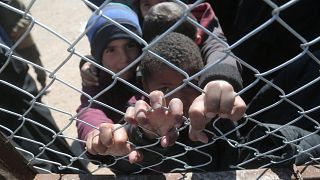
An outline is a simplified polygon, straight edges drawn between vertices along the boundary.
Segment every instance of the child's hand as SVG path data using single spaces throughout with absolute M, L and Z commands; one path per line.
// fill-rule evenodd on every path
M 137 151 L 133 149 L 129 143 L 127 143 L 128 137 L 126 130 L 119 124 L 103 123 L 99 125 L 99 130 L 95 129 L 89 133 L 88 134 L 86 138 L 86 148 L 89 153 L 95 155 L 99 154 L 100 155 L 104 155 L 123 156 L 129 154 L 129 160 L 131 163 L 136 162 L 138 162 L 142 160 L 142 155 Z
M 81 77 L 82 81 L 82 85 L 85 86 L 98 86 L 99 84 L 98 79 L 97 75 L 98 77 L 97 69 L 93 64 L 89 62 L 85 62 L 82 66 L 80 70 Z
M 201 131 L 205 129 L 206 124 L 212 120 L 216 116 L 218 116 L 236 121 L 240 119 L 244 114 L 246 109 L 246 105 L 240 96 L 235 96 L 236 94 L 233 89 L 232 85 L 225 81 L 219 80 L 211 81 L 206 85 L 204 89 L 204 93 L 196 98 L 193 102 L 189 109 L 190 127 L 189 132 L 189 136 L 191 140 L 196 141 L 200 141 L 204 143 L 208 143 L 208 138 L 204 132 Z
M 144 101 L 140 100 L 136 102 L 135 107 L 129 107 L 126 112 L 125 117 L 126 121 L 131 124 L 135 124 L 140 126 L 143 130 L 146 137 L 153 139 L 161 137 L 161 146 L 166 147 L 174 144 L 178 137 L 179 133 L 177 129 L 182 125 L 183 121 L 183 105 L 180 99 L 175 98 L 170 101 L 167 108 L 163 92 L 159 91 L 154 91 L 149 94 L 150 101 L 150 105 Z

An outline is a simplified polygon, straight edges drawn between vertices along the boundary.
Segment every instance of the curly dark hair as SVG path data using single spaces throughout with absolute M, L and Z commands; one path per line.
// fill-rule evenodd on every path
M 188 37 L 182 34 L 174 32 L 170 32 L 165 37 L 160 40 L 153 46 L 149 50 L 165 59 L 190 75 L 194 74 L 201 70 L 204 66 L 199 48 L 195 43 L 195 42 Z M 162 61 L 154 55 L 149 52 L 142 58 L 140 65 L 140 70 L 142 75 L 144 79 L 148 79 L 155 73 L 159 73 L 162 67 L 167 65 Z
M 143 35 L 143 39 L 148 42 L 151 42 L 156 36 L 160 35 L 167 30 L 172 26 L 179 20 L 184 16 L 184 8 L 180 5 L 176 3 L 172 2 L 162 2 L 151 7 L 147 14 L 145 15 L 142 27 Z M 196 34 L 197 30 L 196 26 L 185 20 L 175 29 L 172 31 L 177 32 L 183 34 L 194 40 L 196 39 Z M 190 13 L 188 16 L 196 20 L 194 16 Z

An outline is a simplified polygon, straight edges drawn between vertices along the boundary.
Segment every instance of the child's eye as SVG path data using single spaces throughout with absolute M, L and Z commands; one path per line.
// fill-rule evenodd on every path
M 110 53 L 114 52 L 114 48 L 107 48 L 105 51 L 105 53 Z
M 137 46 L 138 45 L 134 42 L 130 42 L 127 44 L 127 48 L 136 48 Z

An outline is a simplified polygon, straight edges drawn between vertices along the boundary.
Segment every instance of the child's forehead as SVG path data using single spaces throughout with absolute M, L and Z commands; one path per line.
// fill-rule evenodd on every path
M 174 69 L 174 68 L 162 63 L 159 67 L 160 67 L 159 70 L 152 71 L 151 74 L 150 79 L 158 81 L 159 80 L 161 80 L 161 82 L 172 81 L 181 81 L 185 78 L 184 77 L 181 73 Z
M 152 89 L 153 90 L 158 89 L 158 90 L 165 87 L 171 89 L 177 88 L 177 87 L 182 85 L 185 84 L 185 80 L 186 80 L 190 77 L 185 76 L 184 74 L 177 71 L 176 70 L 169 67 L 167 67 L 159 69 L 159 71 L 153 71 L 153 73 L 150 77 L 149 75 L 147 82 L 148 82 L 148 87 Z M 197 84 L 198 80 L 198 78 L 194 78 L 196 79 L 188 80 L 195 85 Z M 189 85 L 185 85 L 188 87 L 189 87 Z
M 156 3 L 166 2 L 170 0 L 140 0 L 139 4 L 140 3 L 147 3 L 158 4 Z
M 176 64 L 169 59 L 167 59 L 162 56 L 165 59 L 161 59 L 161 60 L 156 57 L 150 59 L 150 63 L 153 61 L 152 65 L 149 68 L 149 72 L 151 76 L 155 75 L 162 74 L 165 79 L 168 76 L 186 76 L 187 73 L 189 77 L 191 75 L 193 74 L 191 74 L 194 70 L 190 64 L 186 65 L 186 62 L 181 62 L 177 64 Z M 161 57 L 161 54 L 157 54 L 160 55 Z
M 107 47 L 111 47 L 124 45 L 129 43 L 133 42 L 133 40 L 126 38 L 120 38 L 112 40 L 107 44 Z

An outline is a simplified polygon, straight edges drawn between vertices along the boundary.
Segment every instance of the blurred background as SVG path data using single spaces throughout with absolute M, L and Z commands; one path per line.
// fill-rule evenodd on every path
M 30 10 L 32 17 L 42 24 L 59 34 L 64 40 L 60 38 L 46 29 L 37 25 L 34 26 L 31 33 L 38 48 L 41 54 L 41 58 L 44 66 L 47 70 L 51 71 L 58 70 L 55 76 L 65 82 L 54 81 L 50 88 L 50 92 L 42 98 L 44 104 L 55 109 L 50 109 L 55 121 L 61 130 L 65 129 L 63 132 L 64 135 L 71 138 L 77 138 L 77 134 L 75 122 L 70 123 L 69 119 L 76 114 L 76 110 L 80 103 L 80 93 L 73 89 L 74 88 L 81 90 L 81 81 L 79 69 L 79 65 L 80 57 L 73 55 L 70 58 L 70 51 L 68 53 L 69 43 L 73 44 L 81 35 L 84 30 L 87 21 L 91 14 L 91 11 L 84 2 L 77 0 L 55 0 L 47 1 L 41 0 L 34 3 Z M 90 53 L 90 47 L 86 36 L 83 36 L 79 42 L 74 47 L 76 52 L 83 55 L 86 55 Z M 66 140 L 70 144 L 77 155 L 81 153 L 81 148 L 79 143 L 70 139 Z M 97 169 L 96 165 L 88 164 L 90 171 L 94 171 L 94 174 L 104 173 L 113 173 L 102 168 Z M 36 76 L 33 68 L 29 68 L 29 73 L 35 78 Z M 21 0 L 28 7 L 30 0 Z M 47 80 L 47 84 L 51 83 L 52 79 L 50 76 Z M 66 62 L 59 70 L 59 67 L 65 60 Z M 40 84 L 37 82 L 38 88 L 41 88 Z M 73 87 L 72 89 L 65 84 L 67 84 Z

